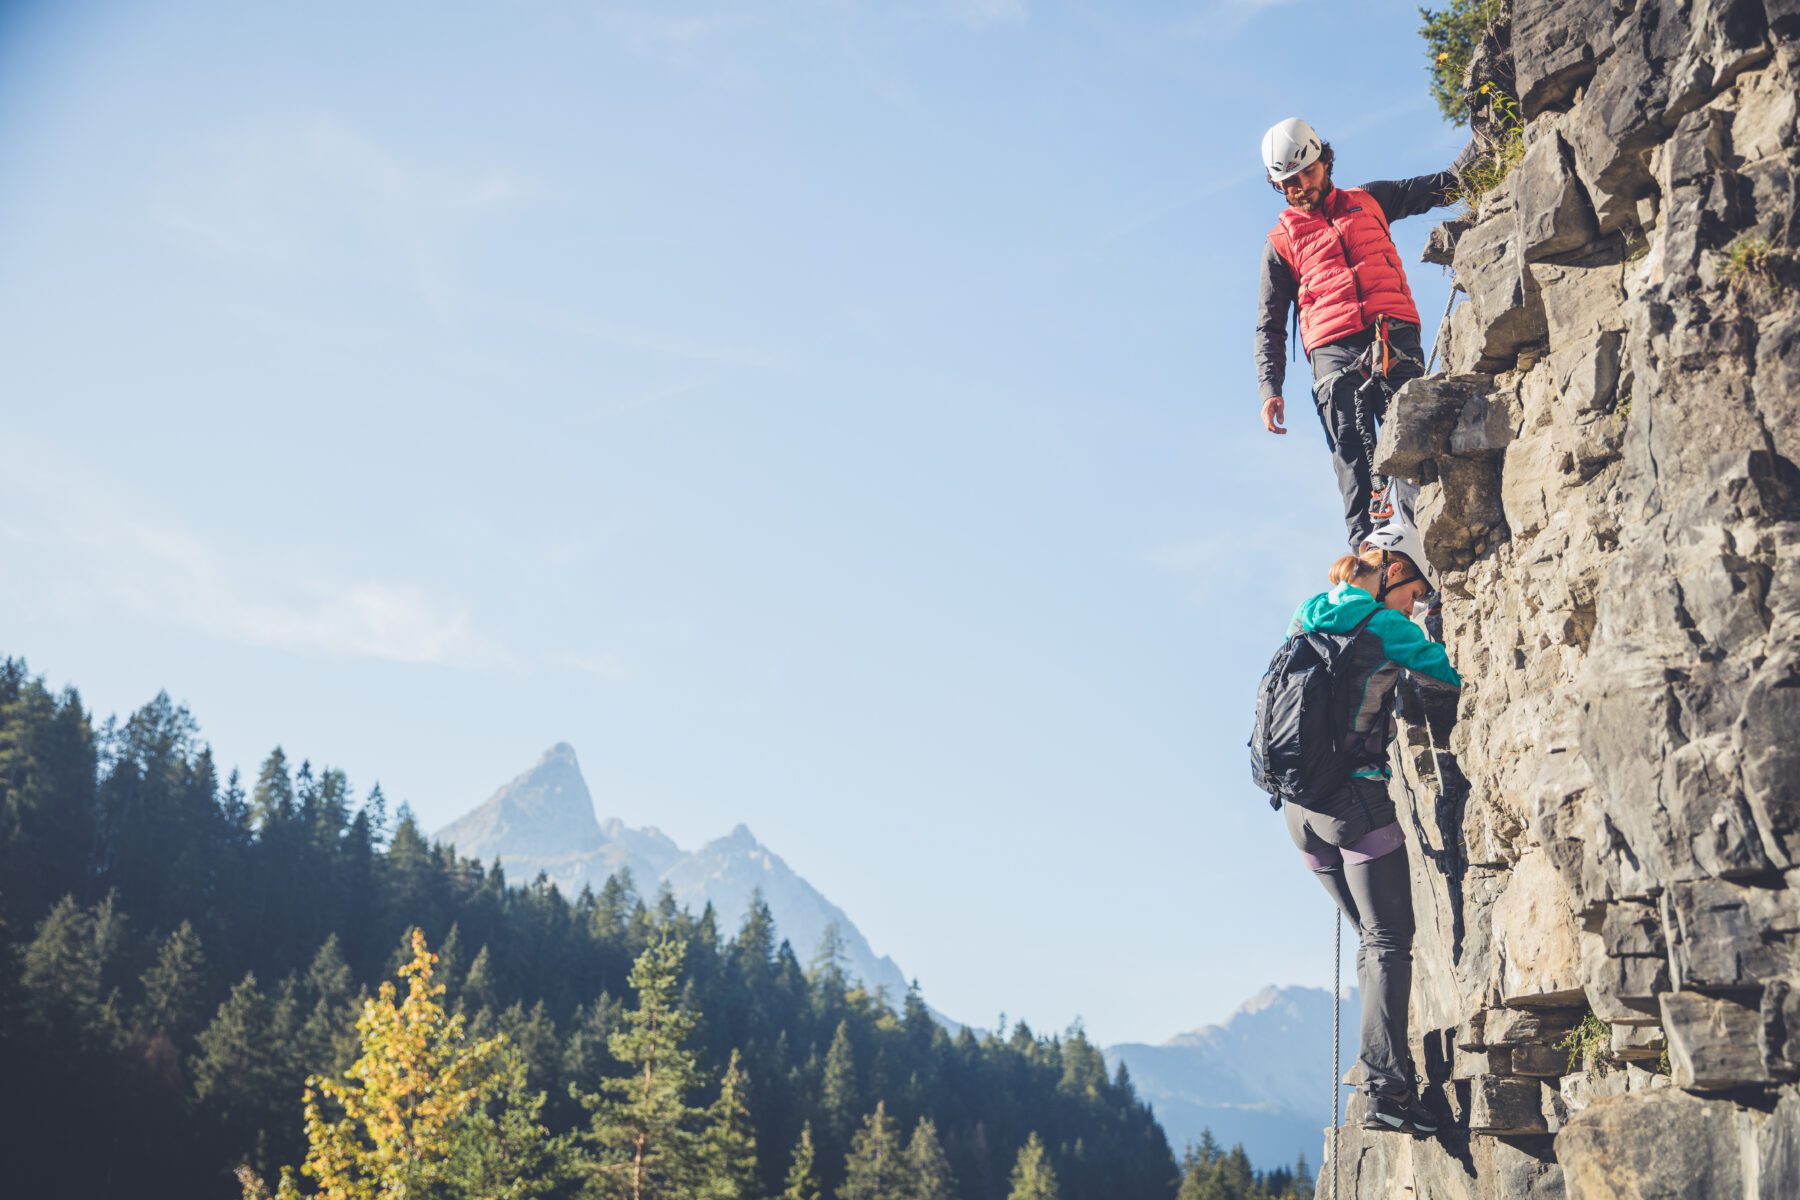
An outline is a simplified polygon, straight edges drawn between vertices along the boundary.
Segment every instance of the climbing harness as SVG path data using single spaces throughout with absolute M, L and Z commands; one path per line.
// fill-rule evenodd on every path
M 1338 1200 L 1339 1159 L 1338 1142 L 1341 1060 L 1340 1042 L 1341 986 L 1341 954 L 1342 912 L 1334 906 L 1334 927 L 1333 1010 L 1332 1118 L 1330 1156 L 1332 1173 L 1331 1188 L 1332 1200 Z
M 1375 335 L 1368 346 L 1347 365 L 1318 381 L 1314 389 L 1316 403 L 1326 404 L 1338 382 L 1354 373 L 1362 376 L 1353 397 L 1353 426 L 1370 468 L 1371 491 L 1367 513 L 1376 524 L 1394 516 L 1390 479 L 1373 471 L 1380 419 L 1384 416 L 1395 389 L 1391 383 L 1391 373 L 1398 366 L 1410 364 L 1424 373 L 1427 366 L 1414 356 L 1394 347 L 1391 341 L 1391 319 L 1381 314 L 1374 323 Z

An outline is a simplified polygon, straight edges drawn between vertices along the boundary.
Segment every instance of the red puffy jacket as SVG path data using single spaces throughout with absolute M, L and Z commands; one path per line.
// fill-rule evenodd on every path
M 1307 352 L 1368 328 L 1380 316 L 1419 325 L 1420 318 L 1381 207 L 1368 192 L 1358 188 L 1333 188 L 1316 213 L 1286 207 L 1268 237 L 1297 280 L 1300 335 Z

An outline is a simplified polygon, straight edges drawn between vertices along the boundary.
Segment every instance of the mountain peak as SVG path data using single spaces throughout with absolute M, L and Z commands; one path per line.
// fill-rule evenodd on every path
M 1287 989 L 1274 985 L 1268 985 L 1244 1001 L 1235 1011 L 1233 1015 L 1250 1015 L 1268 1008 L 1282 1001 Z
M 543 753 L 532 767 L 496 791 L 485 803 L 439 832 L 435 838 L 455 845 L 461 854 L 485 859 L 502 853 L 553 856 L 590 850 L 604 841 L 592 801 L 572 746 L 560 741 Z

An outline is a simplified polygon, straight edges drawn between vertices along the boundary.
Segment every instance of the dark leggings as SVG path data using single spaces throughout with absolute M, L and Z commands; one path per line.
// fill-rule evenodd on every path
M 1326 379 L 1355 361 L 1374 339 L 1372 331 L 1364 331 L 1315 349 L 1311 355 L 1315 379 L 1314 399 L 1326 437 L 1343 500 L 1346 529 L 1351 550 L 1356 552 L 1375 524 L 1368 512 L 1372 482 L 1372 468 L 1355 419 L 1357 390 L 1365 380 L 1358 371 L 1339 376 L 1329 388 L 1320 387 Z M 1398 322 L 1391 327 L 1390 345 L 1399 354 L 1391 360 L 1388 378 L 1390 392 L 1422 372 L 1419 328 Z M 1386 397 L 1374 400 L 1369 417 L 1377 422 L 1385 417 Z
M 1391 841 L 1393 848 L 1361 862 L 1356 850 L 1396 827 L 1388 826 L 1364 836 L 1342 853 L 1335 864 L 1319 861 L 1324 855 L 1308 854 L 1317 878 L 1359 934 L 1357 969 L 1361 1000 L 1360 1053 L 1364 1091 L 1390 1095 L 1409 1094 L 1413 1087 L 1413 1068 L 1407 1044 L 1414 926 L 1408 857 L 1403 840 L 1379 837 L 1378 846 Z

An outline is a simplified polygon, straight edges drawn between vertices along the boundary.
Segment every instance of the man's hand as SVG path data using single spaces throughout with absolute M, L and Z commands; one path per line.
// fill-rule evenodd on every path
M 1285 416 L 1285 407 L 1283 397 L 1275 396 L 1264 400 L 1262 407 L 1262 417 L 1265 427 L 1269 432 L 1284 436 L 1288 431 L 1284 428 Z

